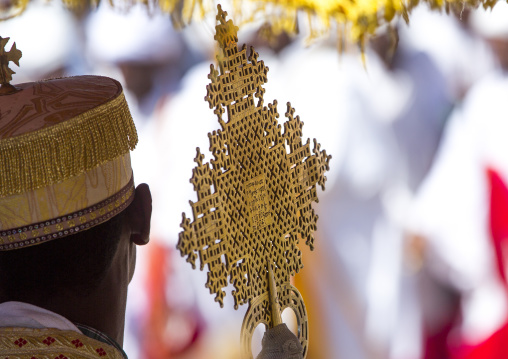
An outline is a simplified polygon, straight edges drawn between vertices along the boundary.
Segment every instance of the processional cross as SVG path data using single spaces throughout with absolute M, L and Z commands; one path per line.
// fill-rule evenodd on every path
M 191 180 L 198 197 L 198 202 L 190 202 L 193 214 L 193 223 L 184 213 L 177 247 L 194 268 L 199 255 L 200 270 L 208 269 L 206 286 L 222 306 L 228 280 L 235 287 L 232 292 L 236 310 L 241 304 L 249 303 L 241 331 L 242 355 L 246 358 L 252 358 L 251 340 L 255 327 L 262 322 L 270 328 L 280 323 L 280 311 L 289 308 L 294 310 L 297 320 L 299 338 L 306 356 L 308 344 L 308 322 L 304 302 L 298 290 L 290 284 L 290 276 L 294 276 L 303 266 L 300 251 L 297 246 L 301 238 L 313 249 L 313 233 L 316 229 L 317 216 L 310 205 L 317 200 L 316 185 L 324 186 L 331 156 L 326 154 L 314 138 L 312 154 L 309 141 L 302 143 L 302 122 L 288 102 L 283 134 L 278 123 L 277 101 L 263 107 L 264 85 L 267 81 L 268 69 L 251 46 L 248 58 L 246 47 L 238 48 L 237 28 L 219 5 L 215 39 L 219 43 L 218 70 L 211 64 L 206 99 L 217 116 L 221 128 L 209 134 L 210 150 L 214 158 L 208 163 L 203 163 L 204 157 L 198 148 Z M 227 121 L 222 118 L 227 111 Z

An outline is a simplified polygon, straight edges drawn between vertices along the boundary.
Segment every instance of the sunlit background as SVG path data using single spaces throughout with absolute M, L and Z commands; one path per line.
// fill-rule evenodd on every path
M 246 27 L 239 32 L 239 43 L 253 44 L 269 69 L 264 101 L 278 100 L 281 123 L 288 100 L 304 122 L 303 137 L 316 138 L 332 157 L 325 192 L 319 191 L 320 203 L 315 207 L 319 216 L 314 253 L 302 245 L 304 269 L 294 279 L 306 302 L 310 323 L 309 358 L 385 358 L 408 359 L 431 358 L 497 358 L 508 357 L 508 288 L 505 268 L 508 233 L 508 51 L 508 5 L 499 2 L 492 13 L 481 10 L 447 14 L 431 11 L 423 4 L 412 13 L 410 25 L 395 22 L 395 30 L 381 29 L 367 47 L 365 65 L 356 45 L 348 45 L 341 55 L 338 50 L 338 39 L 331 35 L 309 44 L 304 35 L 266 38 L 258 31 L 259 26 Z M 230 285 L 223 310 L 205 288 L 206 273 L 194 270 L 175 250 L 183 211 L 190 213 L 189 200 L 196 200 L 190 180 L 197 146 L 210 159 L 207 133 L 220 127 L 205 98 L 210 64 L 215 62 L 214 16 L 176 32 L 168 16 L 136 6 L 129 10 L 113 10 L 105 0 L 97 10 L 76 13 L 63 9 L 58 2 L 33 1 L 21 16 L 0 23 L 0 36 L 11 38 L 24 53 L 12 82 L 18 83 L 54 77 L 94 74 L 117 78 L 122 84 L 141 140 L 132 155 L 136 183 L 149 183 L 153 198 L 151 245 L 138 250 L 138 263 L 129 294 L 124 348 L 131 359 L 186 358 L 239 358 L 240 330 L 246 306 L 234 311 Z M 252 347 L 258 353 L 264 328 L 257 328 Z M 296 320 L 290 311 L 283 314 L 290 326 Z

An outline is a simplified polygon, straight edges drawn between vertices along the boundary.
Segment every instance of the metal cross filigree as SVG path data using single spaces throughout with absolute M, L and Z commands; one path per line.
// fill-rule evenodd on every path
M 209 163 L 203 163 L 204 157 L 198 148 L 191 182 L 197 194 L 198 202 L 191 202 L 194 222 L 183 213 L 178 249 L 194 267 L 199 256 L 201 270 L 208 266 L 207 287 L 222 307 L 228 280 L 234 287 L 233 294 L 236 310 L 241 304 L 250 303 L 242 328 L 242 346 L 245 356 L 250 357 L 250 339 L 255 328 L 260 323 L 273 327 L 270 300 L 270 278 L 275 284 L 277 300 L 281 310 L 290 307 L 295 311 L 299 328 L 299 337 L 306 353 L 308 341 L 307 318 L 304 304 L 300 294 L 290 283 L 290 276 L 294 276 L 303 266 L 298 245 L 301 238 L 313 249 L 313 233 L 316 229 L 317 216 L 311 206 L 312 202 L 317 202 L 317 183 L 324 189 L 330 158 L 314 139 L 312 152 L 310 142 L 302 143 L 302 122 L 288 102 L 283 134 L 278 123 L 277 101 L 263 107 L 264 85 L 267 81 L 268 69 L 251 46 L 248 58 L 246 47 L 238 48 L 237 29 L 231 20 L 226 21 L 227 14 L 219 4 L 215 39 L 219 42 L 218 69 L 211 65 L 206 100 L 217 116 L 221 129 L 208 134 L 213 158 Z M 227 112 L 227 122 L 221 117 Z

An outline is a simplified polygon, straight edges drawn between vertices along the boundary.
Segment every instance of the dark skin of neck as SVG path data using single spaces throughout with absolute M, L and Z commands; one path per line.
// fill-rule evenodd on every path
M 134 270 L 135 257 L 136 250 L 135 246 L 122 238 L 110 269 L 101 284 L 92 292 L 84 296 L 83 293 L 67 292 L 62 295 L 52 298 L 48 301 L 39 305 L 47 309 L 63 316 L 73 322 L 86 325 L 98 330 L 106 334 L 116 341 L 118 344 L 123 345 L 124 323 L 126 306 L 127 288 Z
M 111 265 L 102 282 L 91 292 L 84 296 L 82 292 L 64 291 L 58 295 L 42 301 L 37 296 L 25 302 L 47 309 L 63 316 L 72 322 L 87 325 L 106 334 L 123 346 L 127 292 L 127 288 L 134 274 L 136 255 L 136 246 L 148 244 L 149 238 L 151 210 L 151 195 L 147 184 L 141 184 L 136 188 L 134 200 L 127 209 L 123 221 L 119 244 Z

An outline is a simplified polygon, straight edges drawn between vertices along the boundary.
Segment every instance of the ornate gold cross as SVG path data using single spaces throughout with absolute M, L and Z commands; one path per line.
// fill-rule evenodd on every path
M 307 315 L 301 294 L 290 283 L 290 276 L 294 276 L 303 266 L 300 251 L 297 246 L 301 238 L 313 249 L 313 233 L 316 229 L 317 216 L 310 205 L 317 200 L 316 185 L 324 186 L 330 158 L 314 139 L 312 153 L 309 141 L 302 143 L 302 122 L 288 102 L 283 134 L 278 123 L 277 101 L 263 107 L 263 97 L 268 69 L 251 46 L 248 57 L 245 44 L 240 50 L 237 44 L 237 29 L 219 4 L 215 40 L 219 42 L 218 69 L 211 65 L 206 100 L 217 116 L 221 129 L 208 134 L 213 158 L 209 163 L 203 163 L 204 157 L 198 148 L 191 182 L 198 197 L 198 202 L 191 202 L 194 222 L 184 214 L 177 248 L 193 267 L 199 255 L 201 271 L 207 265 L 208 272 L 207 287 L 222 307 L 228 280 L 235 288 L 232 292 L 236 310 L 241 304 L 250 303 L 242 327 L 241 338 L 244 357 L 251 357 L 251 339 L 253 331 L 260 322 L 272 328 L 280 319 L 280 310 L 291 307 L 296 313 L 299 337 L 306 355 L 308 340 Z M 222 116 L 227 111 L 227 122 Z

